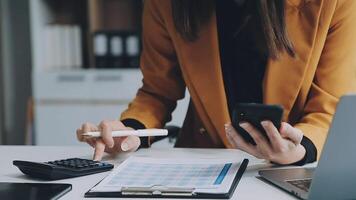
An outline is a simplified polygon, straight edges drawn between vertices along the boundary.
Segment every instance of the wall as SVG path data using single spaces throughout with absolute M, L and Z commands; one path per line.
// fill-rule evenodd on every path
M 0 0 L 1 8 L 0 15 L 2 30 L 1 38 L 2 56 L 0 79 L 3 83 L 1 88 L 3 95 L 2 101 L 3 105 L 3 113 L 1 117 L 3 122 L 3 129 L 2 131 L 4 144 L 23 144 L 25 131 L 27 102 L 31 94 L 31 65 L 30 42 L 29 17 L 29 2 L 21 0 Z
M 3 27 L 2 29 L 3 23 L 2 18 L 3 20 L 2 13 L 3 13 L 2 8 L 2 1 L 0 1 L 0 146 L 3 142 L 4 123 L 4 119 L 3 112 L 4 114 L 3 105 L 4 105 L 3 102 L 3 70 L 2 66 L 3 62 L 2 56 L 3 52 L 2 50 L 3 46 L 2 39 L 3 33 L 2 35 Z

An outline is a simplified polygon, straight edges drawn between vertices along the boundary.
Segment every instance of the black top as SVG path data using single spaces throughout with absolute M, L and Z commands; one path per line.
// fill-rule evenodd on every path
M 257 35 L 262 31 L 259 25 L 259 21 L 256 12 L 256 1 L 240 0 L 216 0 L 216 6 L 217 26 L 218 30 L 220 55 L 222 71 L 230 116 L 236 103 L 263 103 L 263 96 L 262 85 L 266 66 L 268 58 L 267 54 L 264 50 L 261 40 L 261 36 Z M 301 165 L 315 161 L 317 156 L 317 151 L 315 146 L 310 139 L 304 136 L 301 143 L 306 148 L 306 156 L 300 161 L 293 164 L 295 165 Z M 129 119 L 122 122 L 127 126 L 136 129 L 144 128 L 143 124 L 133 119 Z M 143 139 L 142 144 L 147 144 L 147 139 Z
M 232 0 L 225 0 L 223 1 L 216 1 L 217 22 L 219 39 L 220 55 L 223 76 L 230 115 L 232 113 L 236 103 L 263 103 L 262 86 L 267 60 L 267 56 L 261 51 L 257 45 L 255 33 L 259 31 L 256 25 L 257 21 L 253 11 L 249 12 L 256 1 L 248 1 L 240 5 Z

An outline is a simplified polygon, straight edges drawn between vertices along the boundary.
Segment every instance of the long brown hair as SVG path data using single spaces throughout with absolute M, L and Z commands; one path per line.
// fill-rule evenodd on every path
M 267 52 L 268 56 L 272 58 L 278 58 L 281 52 L 286 51 L 291 56 L 295 56 L 293 45 L 288 36 L 286 28 L 285 13 L 285 0 L 245 0 L 249 2 L 253 1 L 255 2 L 256 10 L 259 17 L 260 27 L 262 31 L 260 35 L 263 39 L 264 44 L 260 45 L 266 47 L 265 52 Z M 193 41 L 197 39 L 199 35 L 199 31 L 202 26 L 210 20 L 215 8 L 215 0 L 171 0 L 172 4 L 172 13 L 175 26 L 179 34 L 187 41 Z

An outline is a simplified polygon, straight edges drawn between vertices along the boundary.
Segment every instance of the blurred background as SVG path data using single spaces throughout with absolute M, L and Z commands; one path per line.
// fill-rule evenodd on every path
M 118 119 L 120 114 L 134 97 L 138 88 L 142 85 L 142 75 L 139 68 L 139 60 L 141 49 L 141 20 L 143 0 L 12 0 L 0 0 L 0 144 L 15 145 L 19 144 L 38 145 L 84 145 L 76 141 L 75 130 L 84 122 L 98 123 L 105 119 Z M 170 125 L 181 126 L 185 115 L 189 99 L 189 93 L 185 99 L 179 102 Z M 167 140 L 159 145 L 171 145 Z

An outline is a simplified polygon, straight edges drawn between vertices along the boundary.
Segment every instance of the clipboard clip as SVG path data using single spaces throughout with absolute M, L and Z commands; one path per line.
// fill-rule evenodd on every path
M 131 195 L 131 196 L 135 195 L 139 196 L 143 195 L 160 196 L 173 196 L 171 195 L 178 196 L 192 196 L 194 192 L 195 188 L 184 188 L 172 187 L 168 187 L 157 185 L 156 186 L 148 187 L 122 187 L 121 190 L 122 195 Z

